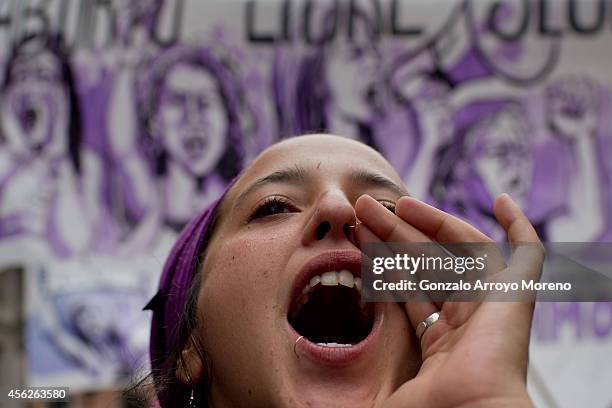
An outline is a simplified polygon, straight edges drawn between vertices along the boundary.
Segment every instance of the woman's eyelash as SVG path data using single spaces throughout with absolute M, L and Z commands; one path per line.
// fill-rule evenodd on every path
M 395 213 L 395 209 L 396 207 L 395 203 L 387 201 L 379 201 L 383 206 L 393 213 Z
M 249 221 L 279 214 L 293 212 L 295 211 L 295 207 L 286 199 L 282 197 L 269 197 L 255 209 L 249 219 Z M 383 206 L 393 213 L 395 213 L 395 203 L 388 201 L 379 201 Z
M 295 208 L 288 200 L 281 197 L 269 197 L 262 203 L 257 207 L 250 217 L 248 221 L 274 215 L 291 212 L 295 212 Z

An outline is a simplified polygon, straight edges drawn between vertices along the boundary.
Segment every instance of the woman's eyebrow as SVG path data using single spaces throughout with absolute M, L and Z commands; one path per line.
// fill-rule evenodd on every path
M 296 165 L 295 166 L 275 171 L 255 181 L 250 185 L 239 195 L 235 201 L 238 205 L 243 202 L 252 193 L 266 185 L 274 183 L 295 184 L 305 183 L 310 176 L 302 166 Z M 350 181 L 360 185 L 386 188 L 401 196 L 409 195 L 405 188 L 399 185 L 390 179 L 382 175 L 365 170 L 358 170 L 350 174 Z
M 295 166 L 288 168 L 275 171 L 255 181 L 239 195 L 235 202 L 240 203 L 244 201 L 246 197 L 258 189 L 268 184 L 274 183 L 297 184 L 307 181 L 308 175 L 304 168 L 296 164 Z
M 409 195 L 407 191 L 404 187 L 399 185 L 390 179 L 382 175 L 365 170 L 358 170 L 351 173 L 350 178 L 351 181 L 357 184 L 368 186 L 387 188 L 387 189 L 391 190 L 400 196 L 407 196 Z

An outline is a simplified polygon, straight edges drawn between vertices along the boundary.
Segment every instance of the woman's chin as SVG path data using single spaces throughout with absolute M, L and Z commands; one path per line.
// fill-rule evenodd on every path
M 382 401 L 386 399 L 389 395 L 382 395 L 367 389 L 349 389 L 342 387 L 330 387 L 327 389 L 321 389 L 303 394 L 299 396 L 300 400 L 296 406 L 301 407 L 350 407 L 355 408 L 366 407 L 371 408 L 375 406 L 380 406 Z
M 400 382 L 394 373 L 382 370 L 378 367 L 367 367 L 359 365 L 353 365 L 340 368 L 318 367 L 310 371 L 302 370 L 291 379 L 292 395 L 290 399 L 295 403 L 285 405 L 304 407 L 369 407 L 378 406 L 383 401 L 396 389 Z

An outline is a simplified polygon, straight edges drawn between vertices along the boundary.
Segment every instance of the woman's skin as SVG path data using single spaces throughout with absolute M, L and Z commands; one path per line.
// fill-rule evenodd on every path
M 529 332 L 533 305 L 526 303 L 447 303 L 442 305 L 441 319 L 425 332 L 420 346 L 412 328 L 437 308 L 431 303 L 384 303 L 381 328 L 370 347 L 349 363 L 332 366 L 294 353 L 295 334 L 290 331 L 287 316 L 294 279 L 305 264 L 318 255 L 335 250 L 358 250 L 358 242 L 387 241 L 401 242 L 428 241 L 491 242 L 488 238 L 467 224 L 408 196 L 401 180 L 387 161 L 377 152 L 361 143 L 331 135 L 308 135 L 287 140 L 271 147 L 261 154 L 233 186 L 220 207 L 220 223 L 207 251 L 198 302 L 198 327 L 193 334 L 203 344 L 212 364 L 212 382 L 209 401 L 213 407 L 265 406 L 330 407 L 387 407 L 531 406 L 525 386 Z M 512 242 L 538 242 L 538 237 L 525 217 L 508 196 L 501 196 L 495 203 L 495 214 Z M 196 346 L 190 341 L 182 352 L 186 367 L 177 371 L 178 379 L 189 385 L 186 370 L 194 382 L 205 381 L 206 374 Z M 257 212 L 257 207 L 272 196 L 282 196 L 285 203 Z M 324 236 L 316 236 L 317 227 L 326 221 L 331 227 Z M 361 221 L 356 234 L 347 234 L 346 226 L 355 224 L 355 217 Z M 541 251 L 523 254 L 536 264 L 541 261 Z M 284 177 L 261 178 L 281 172 Z M 512 260 L 510 269 L 523 267 Z M 388 210 L 394 206 L 397 216 Z

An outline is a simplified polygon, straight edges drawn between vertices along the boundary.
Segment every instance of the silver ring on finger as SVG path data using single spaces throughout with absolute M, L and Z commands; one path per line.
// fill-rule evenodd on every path
M 416 335 L 420 342 L 426 330 L 430 327 L 438 320 L 440 315 L 438 312 L 435 312 L 431 314 L 417 325 L 416 330 Z

